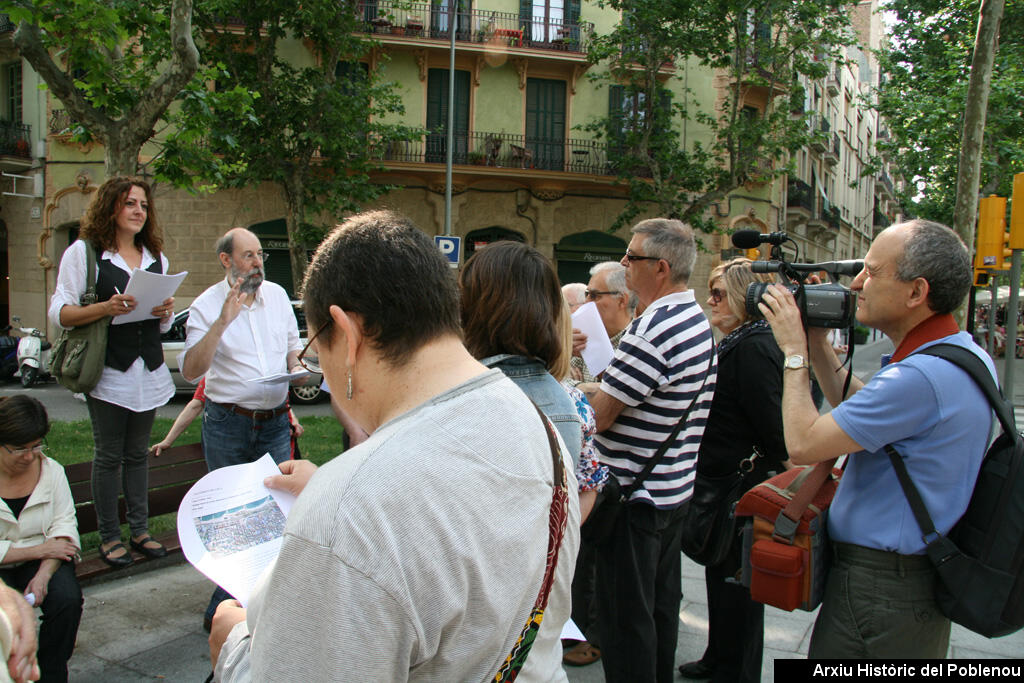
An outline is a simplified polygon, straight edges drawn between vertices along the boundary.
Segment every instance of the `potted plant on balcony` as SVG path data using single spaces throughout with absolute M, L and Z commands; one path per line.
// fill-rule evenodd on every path
M 411 36 L 418 36 L 422 34 L 423 28 L 423 21 L 419 16 L 411 15 L 406 19 L 405 30 L 406 35 Z
M 485 154 L 480 151 L 474 150 L 467 153 L 467 163 L 475 165 L 485 165 L 486 159 Z

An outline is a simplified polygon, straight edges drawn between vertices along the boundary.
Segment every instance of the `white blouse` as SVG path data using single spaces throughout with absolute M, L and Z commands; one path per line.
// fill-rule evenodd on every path
M 141 356 L 124 372 L 105 366 L 98 384 L 89 392 L 91 397 L 137 412 L 144 412 L 165 404 L 174 394 L 175 388 L 169 371 L 165 363 L 151 372 L 147 368 Z M 58 273 L 55 291 L 51 299 L 48 315 L 51 322 L 59 329 L 68 329 L 60 323 L 60 311 L 65 305 L 80 306 L 80 296 L 86 291 L 86 274 L 87 256 L 84 242 L 77 240 L 64 252 Z M 105 250 L 100 257 L 130 274 L 132 270 L 120 254 Z M 144 246 L 140 268 L 146 269 L 156 260 Z M 160 329 L 162 333 L 168 330 L 173 320 L 173 316 L 161 320 Z M 168 260 L 161 254 L 162 272 L 168 273 Z M 97 262 L 96 275 L 98 280 L 99 266 Z

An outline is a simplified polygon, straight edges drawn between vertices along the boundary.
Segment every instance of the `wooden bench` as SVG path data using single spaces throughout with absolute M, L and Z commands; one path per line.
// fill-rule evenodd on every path
M 149 456 L 149 483 L 148 496 L 150 517 L 177 511 L 183 497 L 195 482 L 208 472 L 201 445 L 195 443 L 166 449 L 159 457 Z M 91 488 L 92 462 L 64 466 L 75 504 L 79 534 L 83 534 L 98 530 Z M 80 582 L 90 580 L 116 570 L 103 562 L 97 550 L 84 556 L 75 569 Z M 153 536 L 166 547 L 170 556 L 176 555 L 181 549 L 176 530 Z M 123 542 L 137 563 L 152 561 L 142 554 L 131 549 L 127 539 Z M 126 509 L 123 496 L 119 500 L 119 519 L 122 524 L 126 522 Z

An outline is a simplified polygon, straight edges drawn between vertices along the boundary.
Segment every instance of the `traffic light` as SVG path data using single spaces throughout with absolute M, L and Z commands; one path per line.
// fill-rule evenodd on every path
M 975 267 L 974 270 L 974 287 L 987 287 L 989 283 L 990 274 L 985 270 Z
M 975 269 L 979 268 L 999 270 L 1009 268 L 1012 252 L 1008 245 L 1010 233 L 1005 232 L 1006 198 L 993 195 L 986 198 L 982 198 L 979 203 L 979 215 L 977 233 L 977 246 L 975 262 Z
M 753 248 L 744 250 L 744 256 L 749 259 L 753 261 L 759 260 L 761 257 L 761 253 L 759 248 Z
M 1009 246 L 1013 249 L 1024 249 L 1024 173 L 1018 173 L 1014 175 L 1013 192 L 1011 204 L 1010 235 Z

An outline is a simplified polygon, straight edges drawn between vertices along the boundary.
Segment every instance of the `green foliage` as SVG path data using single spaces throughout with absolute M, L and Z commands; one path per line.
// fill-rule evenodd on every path
M 207 0 L 196 10 L 195 23 L 202 30 L 204 62 L 216 65 L 215 90 L 227 96 L 252 93 L 251 109 L 214 108 L 201 96 L 185 99 L 178 119 L 184 136 L 203 130 L 210 148 L 215 151 L 227 170 L 217 181 L 220 186 L 241 187 L 267 182 L 279 185 L 288 205 L 287 225 L 293 253 L 304 253 L 305 245 L 317 242 L 337 219 L 386 192 L 390 188 L 369 182 L 375 156 L 391 141 L 409 139 L 417 132 L 406 127 L 382 123 L 382 117 L 401 111 L 401 102 L 392 83 L 383 82 L 377 70 L 367 70 L 362 62 L 373 44 L 361 33 L 362 19 L 357 3 L 332 0 Z M 194 168 L 195 162 L 183 153 L 168 158 L 183 168 Z
M 119 173 L 136 174 L 140 148 L 150 140 L 159 148 L 170 125 L 169 107 L 183 93 L 201 93 L 203 83 L 197 78 L 198 56 L 191 33 L 191 0 L 158 0 L 151 2 L 80 0 L 47 0 L 32 2 L 17 0 L 6 10 L 18 25 L 14 43 L 70 114 L 69 132 L 80 142 L 95 140 L 104 145 L 107 176 Z M 201 144 L 189 152 L 215 179 L 222 170 L 220 160 Z M 192 189 L 194 177 L 183 174 L 162 175 L 158 167 L 157 178 L 170 180 L 179 186 Z M 155 156 L 159 165 L 160 151 Z
M 608 60 L 611 69 L 595 77 L 623 90 L 619 99 L 613 89 L 608 116 L 592 122 L 584 128 L 610 141 L 618 176 L 629 185 L 629 203 L 614 227 L 627 223 L 652 204 L 664 215 L 684 219 L 709 232 L 715 227 L 714 219 L 706 213 L 710 205 L 747 182 L 764 183 L 787 172 L 789 153 L 807 144 L 818 133 L 809 128 L 806 115 L 792 115 L 791 99 L 803 103 L 797 77 L 822 78 L 841 47 L 852 42 L 847 16 L 848 0 L 786 0 L 665 2 L 661 0 L 605 0 L 600 4 L 623 11 L 623 22 L 609 34 L 596 38 L 589 56 L 593 62 Z M 714 108 L 700 108 L 689 88 L 673 101 L 665 81 L 669 64 L 679 67 L 688 61 L 721 71 L 728 85 Z M 682 139 L 686 122 L 697 122 L 711 131 L 710 144 Z
M 878 109 L 890 128 L 893 138 L 879 143 L 879 149 L 888 154 L 899 175 L 908 180 L 901 199 L 910 214 L 952 225 L 964 110 L 979 14 L 979 2 L 964 0 L 893 0 L 886 8 L 896 20 L 890 27 L 890 46 L 878 54 L 886 80 L 879 92 Z M 993 69 L 982 152 L 980 195 L 1011 196 L 1013 175 L 1024 171 L 1024 92 L 1024 0 L 1007 0 L 1000 30 L 999 46 Z

